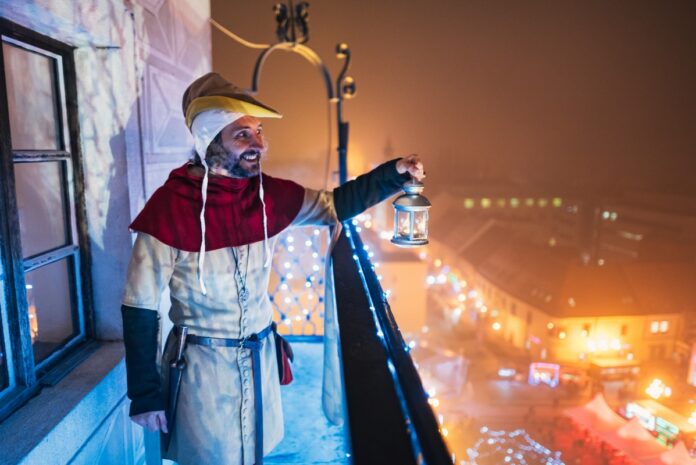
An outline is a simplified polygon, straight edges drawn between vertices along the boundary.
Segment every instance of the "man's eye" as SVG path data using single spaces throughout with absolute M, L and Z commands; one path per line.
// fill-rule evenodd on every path
M 245 131 L 244 131 L 237 133 L 235 136 L 236 139 L 240 139 L 248 137 L 248 133 Z

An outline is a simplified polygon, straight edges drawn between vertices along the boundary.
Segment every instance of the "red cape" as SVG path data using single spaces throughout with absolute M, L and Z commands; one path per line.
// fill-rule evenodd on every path
M 130 226 L 131 230 L 149 234 L 166 244 L 183 251 L 196 252 L 200 250 L 201 237 L 200 213 L 202 208 L 201 193 L 202 177 L 193 176 L 188 171 L 188 163 L 171 172 L 165 184 L 155 191 L 142 210 Z M 209 176 L 205 214 L 206 228 L 206 251 L 253 243 L 264 240 L 262 208 L 259 192 L 259 176 L 242 179 L 219 176 Z M 267 219 L 268 237 L 274 236 L 290 225 L 300 210 L 304 196 L 304 188 L 294 182 L 276 178 L 263 174 L 263 181 Z

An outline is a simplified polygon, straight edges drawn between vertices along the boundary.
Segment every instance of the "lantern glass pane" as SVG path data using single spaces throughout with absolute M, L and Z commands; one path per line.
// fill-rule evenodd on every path
M 427 239 L 428 235 L 428 214 L 427 210 L 414 212 L 414 225 L 413 238 L 418 240 Z
M 411 230 L 410 227 L 410 213 L 402 210 L 396 210 L 396 223 L 397 231 L 395 232 L 395 236 L 405 238 L 409 238 Z

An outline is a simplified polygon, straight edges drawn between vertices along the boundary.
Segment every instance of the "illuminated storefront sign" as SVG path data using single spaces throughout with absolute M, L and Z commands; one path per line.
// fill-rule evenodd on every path
M 611 358 L 607 359 L 596 359 L 592 361 L 590 368 L 591 375 L 598 379 L 604 381 L 630 379 L 635 379 L 638 375 L 640 371 L 640 366 L 637 361 L 618 358 Z
M 688 422 L 687 418 L 683 417 L 677 413 L 659 403 L 652 400 L 639 400 L 641 401 L 627 403 L 625 411 L 627 418 L 637 417 L 642 426 L 656 434 L 657 440 L 666 445 L 672 445 L 677 439 L 682 432 L 687 435 L 691 435 L 696 432 L 696 428 Z
M 629 419 L 635 417 L 637 417 L 641 425 L 645 428 L 650 431 L 655 431 L 656 425 L 656 418 L 653 413 L 646 408 L 636 403 L 631 402 L 626 405 L 626 415 Z
M 528 383 L 532 385 L 546 384 L 553 388 L 558 386 L 560 378 L 560 366 L 557 364 L 538 362 L 530 364 Z
M 660 417 L 656 417 L 656 424 L 655 431 L 657 435 L 658 440 L 664 444 L 670 444 L 676 439 L 680 432 L 680 429 L 675 425 L 664 419 Z

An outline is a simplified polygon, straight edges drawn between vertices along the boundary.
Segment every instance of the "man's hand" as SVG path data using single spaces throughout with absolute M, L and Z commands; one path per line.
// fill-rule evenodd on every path
M 425 177 L 425 173 L 424 169 L 423 164 L 418 154 L 412 154 L 398 160 L 396 164 L 396 169 L 399 174 L 403 174 L 407 172 L 414 178 L 420 182 Z
M 153 411 L 131 416 L 132 421 L 152 432 L 159 431 L 161 430 L 164 433 L 168 433 L 167 422 L 164 411 L 160 410 L 161 411 Z

